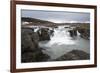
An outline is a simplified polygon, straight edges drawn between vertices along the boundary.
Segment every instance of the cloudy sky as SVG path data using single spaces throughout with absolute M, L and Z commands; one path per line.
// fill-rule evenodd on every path
M 36 10 L 21 10 L 21 16 L 24 17 L 29 17 L 38 19 L 45 20 L 57 23 L 62 23 L 69 22 L 73 23 L 71 22 L 90 22 L 90 13 L 84 13 L 80 12 L 82 13 L 78 12 L 74 12 L 60 11 L 50 11 Z

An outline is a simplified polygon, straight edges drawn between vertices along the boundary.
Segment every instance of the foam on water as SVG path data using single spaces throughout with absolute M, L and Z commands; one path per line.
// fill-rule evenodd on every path
M 49 41 L 41 41 L 39 44 L 39 46 L 45 49 L 45 50 L 42 51 L 47 54 L 52 58 L 50 59 L 56 59 L 56 58 L 61 56 L 66 53 L 72 50 L 77 49 L 82 50 L 88 53 L 90 52 L 89 47 L 90 49 L 90 44 L 89 40 L 87 40 L 80 38 L 79 34 L 80 35 L 77 31 L 78 36 L 77 34 L 77 37 L 70 37 L 68 30 L 70 30 L 68 28 L 60 27 L 58 29 L 57 27 L 54 31 L 54 36 L 50 38 L 52 39 Z

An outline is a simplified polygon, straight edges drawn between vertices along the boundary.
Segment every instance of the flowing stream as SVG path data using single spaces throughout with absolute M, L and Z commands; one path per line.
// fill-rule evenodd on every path
M 39 42 L 39 46 L 45 49 L 45 50 L 42 51 L 47 54 L 52 58 L 50 59 L 55 59 L 63 55 L 68 52 L 76 49 L 77 50 L 82 50 L 88 53 L 90 53 L 90 41 L 85 39 L 81 38 L 79 33 L 77 31 L 77 36 L 75 37 L 71 37 L 68 31 L 69 30 L 71 29 L 69 28 L 64 28 L 64 26 L 59 26 L 59 27 L 54 29 L 54 36 L 49 37 L 52 39 L 48 41 L 43 41 Z

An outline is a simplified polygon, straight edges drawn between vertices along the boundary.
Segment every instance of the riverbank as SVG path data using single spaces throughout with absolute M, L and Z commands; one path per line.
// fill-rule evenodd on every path
M 27 62 L 43 62 L 50 61 L 54 60 L 52 61 L 59 60 L 57 61 L 62 60 L 62 61 L 65 60 L 74 60 L 74 59 L 76 60 L 89 59 L 90 49 L 88 48 L 90 48 L 89 44 L 90 46 L 90 41 L 86 39 L 80 37 L 80 34 L 82 34 L 78 32 L 74 32 L 78 34 L 77 35 L 73 37 L 72 35 L 71 37 L 69 32 L 68 32 L 70 29 L 68 25 L 68 28 L 63 28 L 66 26 L 60 26 L 56 28 L 50 28 L 52 27 L 48 28 L 43 27 L 39 28 L 41 27 L 34 28 L 34 27 L 29 28 L 31 27 L 25 27 L 23 28 L 22 26 L 21 35 L 21 51 L 22 59 L 21 61 L 26 63 Z M 78 57 L 77 55 L 78 53 Z
M 73 50 L 69 52 L 60 57 L 54 60 L 57 61 L 64 61 L 67 60 L 65 61 L 72 60 L 89 60 L 90 58 L 89 54 L 81 50 Z

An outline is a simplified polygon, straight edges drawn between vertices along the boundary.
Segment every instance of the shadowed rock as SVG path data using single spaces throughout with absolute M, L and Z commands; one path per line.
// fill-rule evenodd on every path
M 54 36 L 54 30 L 49 30 L 49 34 L 50 36 Z
M 71 30 L 69 30 L 70 36 L 72 37 L 77 36 L 77 30 L 75 29 Z
M 31 29 L 27 28 L 22 28 L 21 33 L 21 62 L 36 62 L 47 61 L 49 57 L 49 56 L 43 53 L 41 48 L 40 48 L 38 44 L 39 38 L 38 34 L 35 32 L 30 28 Z
M 47 28 L 42 28 L 37 31 L 37 32 L 39 36 L 39 40 L 41 41 L 50 40 L 49 29 Z
M 29 29 L 30 28 L 25 28 L 21 30 L 21 44 L 22 52 L 27 51 L 27 50 L 30 51 L 34 51 L 38 49 L 39 48 L 38 45 L 38 39 L 39 41 L 38 33 L 37 35 L 34 31 L 33 32 L 31 28 Z
M 79 32 L 81 37 L 85 39 L 89 39 L 90 37 L 90 30 L 88 29 L 78 29 L 78 33 Z
M 89 54 L 83 51 L 79 50 L 73 50 L 69 52 L 58 58 L 55 60 L 57 61 L 70 60 L 85 60 L 90 59 L 90 58 Z

